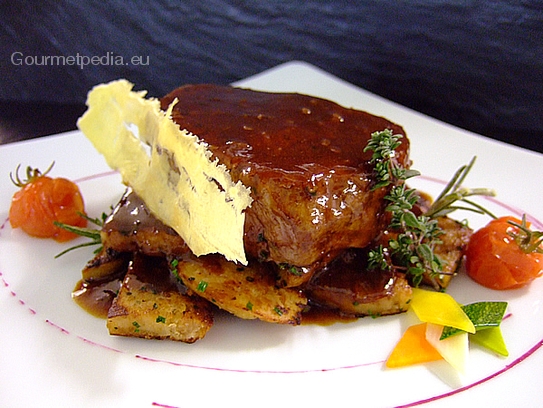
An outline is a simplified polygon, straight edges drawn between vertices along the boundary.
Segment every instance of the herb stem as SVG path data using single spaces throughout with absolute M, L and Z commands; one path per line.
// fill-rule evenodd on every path
M 392 269 L 405 271 L 415 286 L 419 285 L 425 276 L 435 283 L 435 277 L 443 273 L 443 261 L 434 252 L 435 246 L 441 243 L 440 237 L 443 233 L 437 222 L 437 218 L 444 216 L 456 210 L 465 210 L 489 215 L 496 218 L 491 212 L 468 198 L 472 196 L 495 196 L 495 191 L 484 188 L 467 189 L 461 186 L 476 161 L 474 156 L 469 163 L 459 168 L 428 210 L 417 216 L 412 210 L 418 200 L 417 190 L 406 188 L 405 179 L 419 174 L 416 170 L 404 169 L 395 159 L 394 149 L 401 144 L 401 135 L 393 135 L 389 129 L 381 132 L 374 132 L 364 151 L 373 150 L 372 162 L 375 166 L 376 182 L 374 189 L 393 184 L 385 199 L 390 202 L 385 209 L 392 215 L 388 228 L 394 238 L 388 239 L 388 246 L 380 245 L 368 253 L 368 268 L 375 269 L 388 270 Z M 460 202 L 466 205 L 454 204 Z

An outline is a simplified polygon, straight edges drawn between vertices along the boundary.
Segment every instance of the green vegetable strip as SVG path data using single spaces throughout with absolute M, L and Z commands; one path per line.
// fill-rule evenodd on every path
M 507 302 L 493 301 L 495 302 L 478 302 L 461 306 L 461 307 L 473 323 L 477 331 L 478 331 L 493 327 L 499 327 L 501 323 L 507 307 Z M 445 339 L 453 335 L 463 332 L 462 330 L 450 327 L 444 327 L 440 340 Z

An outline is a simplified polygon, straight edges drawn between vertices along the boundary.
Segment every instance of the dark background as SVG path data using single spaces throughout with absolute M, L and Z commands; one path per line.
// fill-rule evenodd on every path
M 176 2 L 163 0 L 154 2 L 113 0 L 97 2 L 57 1 L 22 1 L 8 2 L 0 0 L 0 143 L 75 129 L 76 118 L 83 112 L 86 93 L 95 84 L 123 77 L 135 83 L 138 89 L 148 89 L 151 96 L 161 96 L 184 83 L 207 82 L 226 84 L 290 60 L 304 60 L 348 81 L 382 96 L 457 126 L 543 153 L 543 1 L 470 0 L 324 1 L 257 1 L 205 0 Z M 112 63 L 81 67 L 74 65 L 37 65 L 44 56 L 75 56 L 121 58 L 126 62 L 136 55 L 147 65 L 116 65 Z M 17 63 L 27 57 L 34 58 L 36 64 Z

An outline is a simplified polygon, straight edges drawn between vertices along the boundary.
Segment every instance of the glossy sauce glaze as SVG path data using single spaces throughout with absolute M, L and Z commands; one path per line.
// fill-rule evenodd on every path
M 105 319 L 116 295 L 121 287 L 122 281 L 122 277 L 117 277 L 111 276 L 102 281 L 94 282 L 89 282 L 82 280 L 77 283 L 72 293 L 72 297 L 76 304 L 93 316 Z
M 372 153 L 363 151 L 372 132 L 389 128 L 396 134 L 406 135 L 402 128 L 386 119 L 361 111 L 345 108 L 331 101 L 294 93 L 268 93 L 217 85 L 204 84 L 200 85 L 188 85 L 177 89 L 161 99 L 162 109 L 166 109 L 177 97 L 171 118 L 182 127 L 197 135 L 210 145 L 215 154 L 222 159 L 231 160 L 234 167 L 237 162 L 251 163 L 285 171 L 298 171 L 308 165 L 329 167 L 344 166 L 370 171 L 369 162 Z M 397 151 L 399 161 L 404 162 L 409 144 L 406 140 Z
M 162 257 L 147 257 L 140 254 L 133 254 L 133 258 L 130 262 L 126 264 L 126 269 L 100 280 L 92 281 L 79 280 L 72 293 L 72 297 L 77 304 L 91 315 L 101 318 L 107 318 L 111 307 L 116 296 L 122 285 L 129 291 L 136 291 L 144 287 L 157 293 L 178 292 L 185 295 L 188 289 L 171 273 L 166 259 Z
M 181 253 L 188 250 L 184 240 L 170 227 L 155 218 L 139 196 L 133 193 L 131 189 L 127 188 L 126 192 L 105 221 L 102 230 L 102 238 L 108 241 L 109 247 L 114 247 L 119 252 L 126 252 L 130 253 L 139 252 L 148 255 L 157 256 Z
M 112 212 L 106 219 L 102 230 L 107 233 L 114 231 L 126 235 L 135 235 L 141 232 L 148 232 L 152 231 L 154 234 L 165 233 L 171 235 L 178 234 L 170 227 L 161 222 L 153 216 L 143 201 L 138 195 L 134 194 L 131 188 L 127 188 L 120 201 L 114 208 Z

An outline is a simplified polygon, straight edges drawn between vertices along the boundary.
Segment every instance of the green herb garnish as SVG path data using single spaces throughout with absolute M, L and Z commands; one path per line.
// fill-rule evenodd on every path
M 170 272 L 178 282 L 182 282 L 182 280 L 180 276 L 177 268 L 179 263 L 178 259 L 175 259 L 175 258 L 170 261 Z
M 437 218 L 458 209 L 469 210 L 494 216 L 482 207 L 467 198 L 476 195 L 494 196 L 494 191 L 487 189 L 467 189 L 460 186 L 473 166 L 475 158 L 467 165 L 460 168 L 430 208 L 419 216 L 412 211 L 418 200 L 415 189 L 408 188 L 405 183 L 407 179 L 419 175 L 418 171 L 404 168 L 396 159 L 397 155 L 395 151 L 401 144 L 402 135 L 394 135 L 391 130 L 387 129 L 380 132 L 374 132 L 364 151 L 373 151 L 371 161 L 374 165 L 377 180 L 373 190 L 392 185 L 385 198 L 389 203 L 386 210 L 390 215 L 389 231 L 396 235 L 389 240 L 387 246 L 381 245 L 368 252 L 368 269 L 397 270 L 405 272 L 411 279 L 414 286 L 418 286 L 425 276 L 434 277 L 443 273 L 443 262 L 434 252 L 435 246 L 441 243 L 440 237 L 443 233 L 437 222 Z M 460 201 L 465 205 L 453 205 Z
M 132 324 L 135 327 L 134 332 L 138 333 L 140 331 L 139 328 L 140 330 L 140 325 L 137 321 L 133 321 Z
M 91 228 L 87 228 L 77 227 L 61 223 L 54 221 L 54 225 L 73 233 L 83 237 L 89 238 L 91 241 L 76 245 L 69 248 L 61 252 L 54 257 L 57 258 L 75 249 L 97 245 L 101 246 L 94 251 L 95 254 L 99 252 L 102 248 L 102 242 L 101 238 L 100 229 Z M 85 219 L 91 223 L 101 228 L 102 227 L 107 216 L 104 212 L 101 218 L 91 218 L 84 214 L 80 213 L 79 212 L 79 216 Z
M 470 163 L 459 168 L 453 177 L 431 206 L 425 213 L 426 216 L 434 218 L 446 215 L 456 210 L 465 210 L 475 212 L 481 214 L 487 214 L 493 218 L 497 217 L 483 207 L 467 198 L 471 196 L 495 196 L 495 192 L 491 189 L 481 188 L 470 189 L 462 187 L 462 183 L 475 163 L 476 157 L 473 157 Z M 466 205 L 453 205 L 458 202 L 461 202 Z
M 279 267 L 281 270 L 285 270 L 292 274 L 293 275 L 297 276 L 301 276 L 303 273 L 299 268 L 293 265 L 291 265 L 287 263 L 281 263 L 280 262 Z
M 372 133 L 371 138 L 364 150 L 364 152 L 372 150 L 373 154 L 370 162 L 374 164 L 374 169 L 377 174 L 377 184 L 372 188 L 373 190 L 384 187 L 397 180 L 405 180 L 409 178 L 420 174 L 418 171 L 404 168 L 396 161 L 396 150 L 401 144 L 400 140 L 403 136 L 399 134 L 394 134 L 389 128 L 382 131 Z
M 205 281 L 200 281 L 197 286 L 197 291 L 201 292 L 205 292 L 206 288 L 207 290 L 208 283 Z
M 281 306 L 277 306 L 273 309 L 274 311 L 277 315 L 282 316 L 284 312 L 284 308 L 281 307 Z

